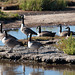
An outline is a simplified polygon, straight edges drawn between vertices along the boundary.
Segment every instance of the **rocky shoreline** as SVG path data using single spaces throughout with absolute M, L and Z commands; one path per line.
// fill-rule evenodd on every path
M 0 60 L 7 60 L 12 61 L 10 60 L 18 62 L 23 62 L 29 60 L 30 61 L 34 61 L 43 62 L 47 64 L 47 63 L 50 64 L 75 64 L 75 56 L 73 55 L 68 55 L 64 53 L 64 52 L 59 50 L 55 47 L 51 45 L 47 45 L 45 46 L 40 48 L 39 50 L 39 54 L 38 55 L 36 50 L 31 50 L 26 47 L 23 46 L 19 47 L 15 47 L 13 50 L 15 51 L 13 53 L 9 53 L 7 52 L 11 49 L 5 46 L 1 46 L 0 49 Z

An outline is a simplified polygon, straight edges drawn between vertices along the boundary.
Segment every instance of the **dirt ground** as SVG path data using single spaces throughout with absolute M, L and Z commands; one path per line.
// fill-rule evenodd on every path
M 2 11 L 5 12 L 11 12 L 15 14 L 16 13 L 21 14 L 19 15 L 24 14 L 25 16 L 25 20 L 24 20 L 26 25 L 29 27 L 35 27 L 39 25 L 43 26 L 56 25 L 60 24 L 67 25 L 75 25 L 75 10 L 71 11 L 73 10 L 69 11 L 25 11 L 17 10 L 19 11 L 14 10 L 12 11 Z M 21 24 L 21 20 L 18 20 L 14 21 L 9 21 L 5 22 L 3 27 L 6 28 L 19 28 Z

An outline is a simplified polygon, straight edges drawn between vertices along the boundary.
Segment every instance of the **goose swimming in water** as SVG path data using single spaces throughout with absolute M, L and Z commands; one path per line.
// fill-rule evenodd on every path
M 23 46 L 23 44 L 17 40 L 13 38 L 8 36 L 7 31 L 4 31 L 5 36 L 3 37 L 2 42 L 6 45 L 12 49 L 8 52 L 11 53 L 13 52 L 13 48 L 17 45 Z
M 64 28 L 69 30 L 68 31 L 67 37 L 69 37 L 71 35 L 70 32 L 70 27 L 68 27 Z
M 60 36 L 67 36 L 68 35 L 68 31 L 63 31 L 62 33 L 62 26 L 63 25 L 59 24 L 60 28 L 60 33 L 59 31 Z M 75 35 L 75 32 L 71 31 L 70 30 L 70 34 Z
M 47 36 L 54 37 L 56 33 L 51 31 L 41 31 L 41 26 L 36 27 L 40 30 L 39 31 L 38 36 Z
M 32 38 L 32 34 L 28 34 L 30 35 L 28 43 L 28 47 L 32 49 L 37 49 L 37 53 L 38 55 L 38 50 L 42 45 L 43 47 L 43 44 L 39 42 L 35 41 L 32 41 L 31 36 Z
M 22 24 L 21 25 L 21 32 L 27 35 L 27 41 L 28 39 L 28 34 L 32 34 L 36 35 L 38 34 L 29 28 L 25 26 L 27 25 L 24 24 L 24 15 L 21 15 Z

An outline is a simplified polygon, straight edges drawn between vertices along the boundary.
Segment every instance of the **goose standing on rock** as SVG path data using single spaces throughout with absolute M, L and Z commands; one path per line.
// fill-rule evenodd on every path
M 63 25 L 59 24 L 60 28 L 60 33 L 59 31 L 60 36 L 67 36 L 68 35 L 68 31 L 63 31 L 62 33 L 62 26 Z M 75 32 L 71 31 L 70 30 L 70 34 L 75 35 Z
M 4 31 L 5 36 L 3 37 L 2 42 L 6 45 L 12 49 L 7 53 L 12 53 L 13 52 L 13 48 L 17 45 L 23 46 L 23 44 L 17 40 L 13 38 L 8 36 L 7 31 Z
M 29 28 L 25 26 L 24 21 L 24 15 L 21 15 L 22 24 L 21 25 L 21 32 L 27 35 L 27 41 L 28 39 L 28 34 L 32 34 L 36 35 L 38 34 Z
M 43 47 L 43 44 L 39 42 L 35 41 L 32 41 L 31 36 L 32 38 L 32 34 L 28 34 L 30 35 L 28 43 L 28 47 L 32 49 L 37 49 L 37 53 L 38 55 L 38 50 L 42 45 Z
M 1 22 L 0 24 L 0 28 L 1 26 L 0 33 L 0 40 L 2 40 L 5 35 L 4 31 L 2 29 L 3 27 Z M 13 38 L 17 40 L 18 39 L 13 36 L 9 34 L 6 36 Z
M 51 31 L 41 31 L 41 26 L 36 27 L 40 30 L 39 31 L 38 36 L 47 36 L 54 37 L 56 33 Z

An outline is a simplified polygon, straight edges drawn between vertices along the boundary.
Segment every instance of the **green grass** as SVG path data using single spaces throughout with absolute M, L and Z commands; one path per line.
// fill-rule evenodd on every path
M 5 13 L 1 11 L 0 12 L 0 20 L 4 20 L 11 19 L 19 19 L 19 15 L 16 13 L 17 14 L 9 13 Z
M 19 5 L 19 8 L 23 10 L 32 11 L 36 11 L 49 10 L 55 10 L 53 11 L 58 10 L 64 10 L 66 7 L 71 6 L 75 6 L 75 1 L 71 0 L 0 0 L 0 2 L 4 2 L 4 4 L 2 3 L 5 7 L 7 5 L 8 7 L 10 3 L 10 7 L 12 4 Z
M 71 55 L 75 55 L 75 37 L 74 39 L 71 35 L 68 39 L 63 39 L 60 41 L 59 42 L 56 47 L 59 48 L 59 49 L 64 51 L 64 53 Z
M 19 6 L 20 6 L 21 9 L 26 10 L 37 11 L 35 10 L 39 11 L 42 10 L 41 5 L 41 0 L 22 0 Z
M 67 5 L 66 6 L 66 1 L 64 0 L 22 0 L 20 4 L 20 8 L 24 10 L 29 10 L 34 11 L 38 10 L 36 11 L 47 10 L 61 10 L 65 9 Z

